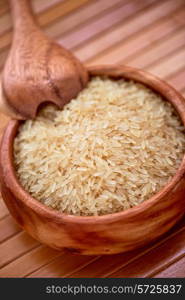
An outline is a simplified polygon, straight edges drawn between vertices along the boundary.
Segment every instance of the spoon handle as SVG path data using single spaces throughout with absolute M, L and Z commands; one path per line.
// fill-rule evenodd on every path
M 24 33 L 26 32 L 24 31 L 30 31 L 30 30 L 35 28 L 36 27 L 38 29 L 37 23 L 32 10 L 31 5 L 31 1 L 25 0 L 9 0 L 10 2 L 11 10 L 12 14 L 13 24 L 15 31 L 16 34 L 18 32 L 19 36 L 21 32 Z

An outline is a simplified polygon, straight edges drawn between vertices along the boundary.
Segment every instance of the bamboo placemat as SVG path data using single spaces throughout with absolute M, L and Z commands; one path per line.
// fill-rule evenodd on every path
M 142 0 L 32 0 L 38 21 L 46 33 L 60 42 L 88 65 L 120 63 L 145 69 L 165 79 L 185 96 L 185 0 Z M 0 200 L 0 277 L 126 277 L 185 277 L 185 223 L 184 219 L 169 233 L 159 241 L 143 249 L 123 254 L 93 257 L 85 256 L 77 256 L 64 252 L 59 252 L 42 245 L 33 239 L 20 229 L 9 214 L 1 198 Z M 12 25 L 7 0 L 0 0 L 0 68 L 2 69 L 9 50 L 12 36 Z M 0 114 L 0 133 L 9 120 L 6 116 Z

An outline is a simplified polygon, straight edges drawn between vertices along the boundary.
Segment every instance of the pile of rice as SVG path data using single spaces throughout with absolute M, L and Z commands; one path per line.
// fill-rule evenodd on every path
M 166 101 L 162 100 L 160 96 L 144 86 L 131 81 L 119 80 L 115 81 L 107 78 L 94 77 L 76 99 L 72 100 L 62 111 L 51 105 L 44 108 L 34 121 L 29 120 L 21 125 L 14 144 L 14 156 L 17 175 L 23 187 L 35 198 L 44 204 L 67 214 L 80 215 L 102 215 L 128 209 L 148 199 L 162 188 L 171 178 L 175 173 L 182 159 L 185 147 L 185 140 L 184 129 L 172 106 Z

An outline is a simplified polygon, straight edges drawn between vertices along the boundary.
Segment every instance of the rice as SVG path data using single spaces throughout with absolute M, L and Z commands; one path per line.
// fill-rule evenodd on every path
M 94 77 L 83 91 L 62 110 L 50 105 L 42 109 L 35 120 L 28 120 L 21 125 L 14 143 L 14 160 L 18 179 L 24 188 L 36 199 L 44 204 L 67 214 L 86 216 L 101 215 L 117 212 L 130 208 L 148 199 L 157 192 L 172 178 L 180 164 L 184 153 L 185 143 L 184 129 L 172 105 L 148 88 L 140 84 L 122 79 L 114 80 L 107 78 Z

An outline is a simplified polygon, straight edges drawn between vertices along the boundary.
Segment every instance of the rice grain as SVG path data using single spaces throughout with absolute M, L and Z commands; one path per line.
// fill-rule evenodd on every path
M 39 114 L 35 120 L 28 120 L 21 125 L 14 143 L 14 159 L 18 178 L 23 186 L 32 196 L 46 205 L 65 213 L 84 216 L 101 215 L 121 211 L 132 207 L 148 199 L 157 192 L 172 178 L 180 164 L 184 153 L 185 143 L 184 128 L 172 105 L 148 88 L 140 84 L 131 81 L 119 80 L 112 80 L 107 78 L 93 77 L 85 89 L 62 110 L 50 105 L 44 108 Z

